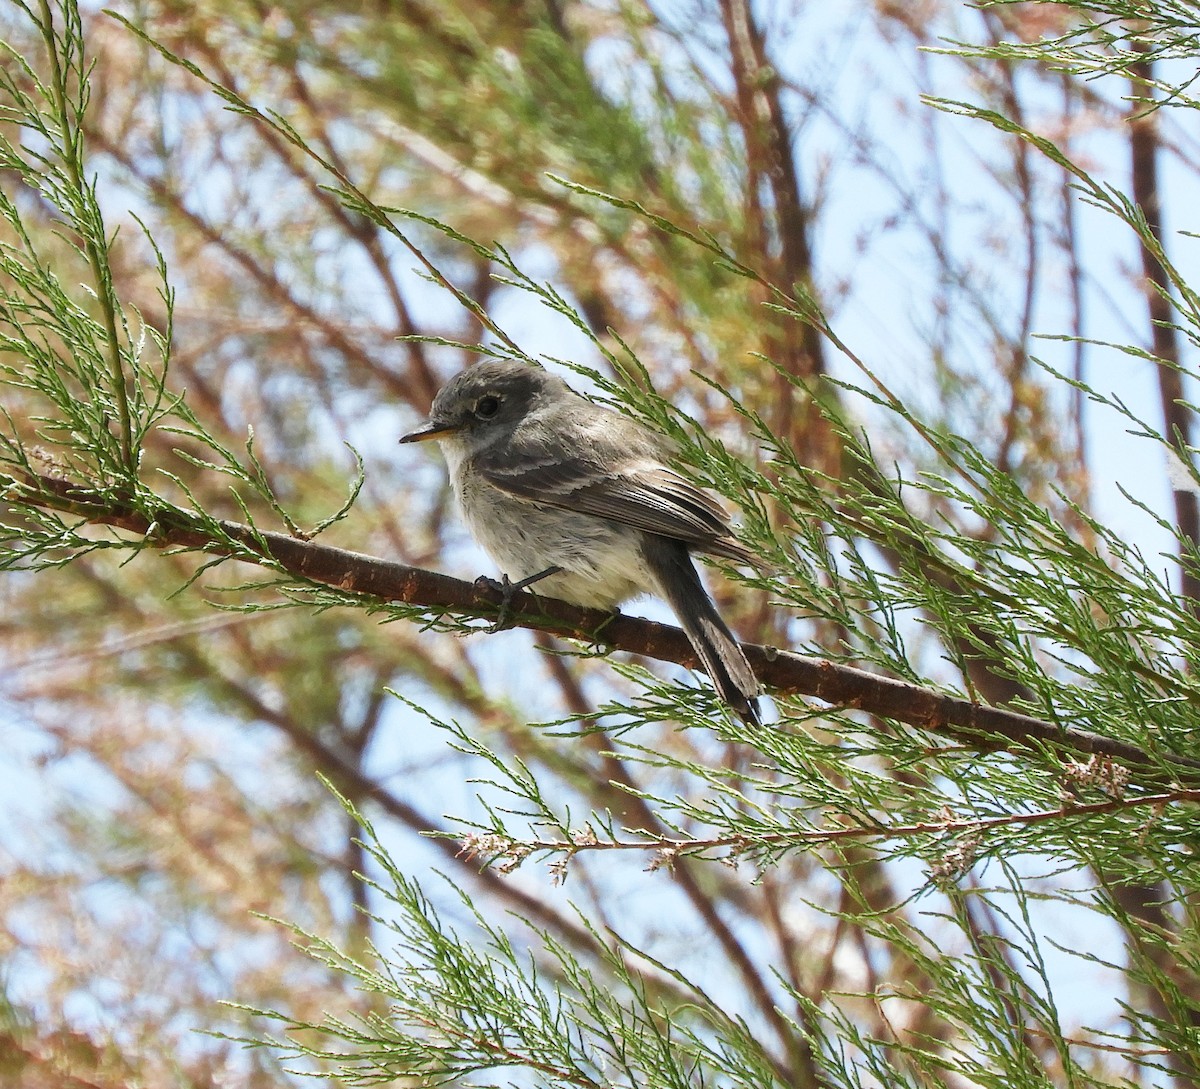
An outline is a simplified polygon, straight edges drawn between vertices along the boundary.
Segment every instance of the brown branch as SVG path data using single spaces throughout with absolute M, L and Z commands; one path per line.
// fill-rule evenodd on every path
M 1180 362 L 1180 346 L 1174 322 L 1170 276 L 1160 257 L 1148 244 L 1140 246 L 1144 288 L 1152 332 L 1153 351 L 1159 360 L 1157 371 L 1165 435 L 1181 458 L 1190 463 L 1192 439 L 1192 413 L 1185 399 Z M 1130 122 L 1131 180 L 1133 197 L 1145 217 L 1150 232 L 1161 253 L 1164 243 L 1158 160 L 1159 137 L 1156 112 L 1147 108 L 1143 98 L 1154 85 L 1153 63 L 1149 55 L 1150 45 L 1138 36 L 1131 37 L 1131 49 L 1144 55 L 1129 70 L 1134 102 Z M 1176 526 L 1182 540 L 1194 547 L 1200 542 L 1200 498 L 1188 488 L 1173 489 Z M 1185 558 L 1181 572 L 1181 591 L 1196 615 L 1200 616 L 1200 575 Z
M 1151 43 L 1135 32 L 1129 38 L 1131 50 L 1142 55 L 1128 70 L 1132 102 L 1129 118 L 1131 186 L 1133 199 L 1143 213 L 1153 244 L 1144 239 L 1140 247 L 1144 294 L 1147 305 L 1163 421 L 1163 433 L 1181 459 L 1191 465 L 1192 411 L 1186 402 L 1180 363 L 1181 357 L 1171 297 L 1171 277 L 1163 258 L 1165 244 L 1158 160 L 1160 141 L 1157 112 L 1144 101 L 1154 97 L 1155 77 Z M 1173 894 L 1167 882 L 1144 885 L 1107 877 L 1115 900 L 1127 914 L 1121 921 L 1132 956 L 1144 955 L 1160 974 L 1188 994 L 1195 988 L 1196 974 L 1185 969 L 1167 947 L 1143 947 L 1142 932 L 1159 925 L 1176 937 L 1180 926 L 1163 905 Z M 1194 615 L 1200 616 L 1200 575 L 1187 555 L 1200 544 L 1200 501 L 1192 490 L 1175 487 L 1172 492 L 1180 559 L 1180 592 Z M 1194 1033 L 1200 1020 L 1194 1008 L 1182 1013 L 1164 988 L 1147 982 L 1141 994 L 1155 1017 L 1176 1025 L 1176 1031 Z M 1166 1062 L 1177 1089 L 1190 1089 L 1198 1084 L 1196 1064 L 1179 1054 Z
M 810 210 L 803 201 L 794 152 L 795 134 L 785 114 L 781 92 L 786 88 L 768 54 L 765 37 L 750 0 L 724 0 L 719 4 L 735 92 L 735 114 L 744 138 L 745 154 L 748 245 L 767 274 L 766 280 L 802 294 L 815 296 L 814 258 L 810 237 Z M 838 446 L 811 398 L 797 399 L 794 385 L 781 373 L 774 379 L 772 430 L 804 451 L 809 460 L 831 472 L 839 456 Z M 820 329 L 812 322 L 767 323 L 763 330 L 763 353 L 792 374 L 807 382 L 826 374 L 825 348 Z
M 229 521 L 206 520 L 171 507 L 156 512 L 153 519 L 116 495 L 41 474 L 26 476 L 9 487 L 6 497 L 11 504 L 52 509 L 143 536 L 155 547 L 192 549 L 209 554 L 274 565 L 293 577 L 375 599 L 475 617 L 499 617 L 505 593 L 487 580 L 470 583 L 439 573 Z M 1200 783 L 1200 759 L 1171 753 L 1152 753 L 1128 742 L 984 704 L 834 662 L 749 643 L 744 650 L 759 679 L 777 694 L 804 694 L 834 706 L 862 711 L 954 739 L 979 751 L 1014 751 L 1108 758 L 1131 769 L 1140 784 Z M 607 613 L 524 592 L 514 593 L 505 611 L 508 624 L 695 668 L 700 665 L 683 631 L 677 627 L 619 613 Z

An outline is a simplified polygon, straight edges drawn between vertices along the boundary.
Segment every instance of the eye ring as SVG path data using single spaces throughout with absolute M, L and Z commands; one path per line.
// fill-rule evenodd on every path
M 486 420 L 495 416 L 499 409 L 501 404 L 501 397 L 489 394 L 482 397 L 475 403 L 473 411 L 477 418 Z

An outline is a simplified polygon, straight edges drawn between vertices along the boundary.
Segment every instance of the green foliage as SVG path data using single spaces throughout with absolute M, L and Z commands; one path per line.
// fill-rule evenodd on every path
M 1147 78 L 1146 62 L 1182 60 L 1186 65 L 1194 62 L 1198 40 L 1195 6 L 1188 0 L 1154 0 L 1153 4 L 1134 0 L 1108 0 L 1082 5 L 1072 0 L 1045 0 L 1045 5 L 1062 8 L 1068 26 L 1062 33 L 1023 43 L 997 43 L 985 49 L 959 45 L 953 52 L 1018 61 L 1030 61 L 1089 79 L 1114 74 L 1133 78 L 1147 90 L 1146 107 L 1153 109 L 1160 105 L 1177 105 L 1192 108 L 1199 103 L 1185 92 L 1192 82 L 1191 77 L 1175 82 L 1165 79 Z M 989 0 L 988 8 L 1018 7 L 1023 0 Z M 1152 91 L 1164 91 L 1165 99 L 1155 104 Z
M 23 130 L 33 146 L 18 148 L 6 138 L 0 146 L 0 162 L 60 211 L 77 237 L 67 245 L 90 269 L 99 318 L 93 320 L 61 287 L 57 276 L 40 258 L 22 224 L 16 205 L 6 196 L 0 210 L 17 243 L 5 246 L 3 271 L 18 291 L 4 302 L 3 321 L 9 332 L 2 343 L 4 350 L 23 356 L 33 365 L 27 381 L 68 419 L 41 421 L 50 432 L 41 436 L 77 455 L 96 458 L 99 472 L 127 474 L 132 467 L 135 413 L 141 425 L 159 412 L 161 398 L 146 399 L 147 388 L 156 384 L 138 382 L 141 359 L 119 312 L 109 261 L 109 246 L 93 183 L 85 177 L 82 124 L 90 93 L 78 12 L 66 10 L 61 35 L 55 31 L 49 6 L 42 3 L 37 14 L 26 8 L 46 44 L 51 78 L 44 83 L 21 58 L 5 48 L 13 62 L 0 84 L 10 103 L 4 107 L 3 119 Z M 56 354 L 54 344 L 59 340 L 81 351 Z M 132 402 L 124 375 L 125 365 L 132 371 Z M 110 434 L 109 415 L 117 420 L 117 436 Z M 163 340 L 154 344 L 165 357 Z
M 563 882 L 583 856 L 634 856 L 691 884 L 793 881 L 796 912 L 836 914 L 835 941 L 852 929 L 865 967 L 862 987 L 820 990 L 796 965 L 767 978 L 745 1009 L 590 917 L 573 946 L 546 927 L 498 921 L 453 885 L 466 924 L 454 927 L 350 801 L 345 808 L 367 831 L 362 863 L 375 939 L 354 950 L 296 928 L 306 952 L 367 995 L 357 1014 L 263 1011 L 287 1032 L 266 1042 L 299 1068 L 353 1084 L 480 1078 L 563 1086 L 808 1085 L 1103 1085 L 1064 1027 L 1038 912 L 1049 903 L 1129 934 L 1129 980 L 1158 1000 L 1128 1009 L 1129 1033 L 1112 1044 L 1148 1084 L 1193 1062 L 1200 952 L 1190 896 L 1199 883 L 1194 812 L 1200 793 L 1173 783 L 1170 757 L 1194 754 L 1200 617 L 1137 547 L 1061 490 L 1050 507 L 963 437 L 926 422 L 849 349 L 804 284 L 780 284 L 708 227 L 691 227 L 630 196 L 653 167 L 637 113 L 596 96 L 581 56 L 540 23 L 527 29 L 524 79 L 484 53 L 470 25 L 442 27 L 443 54 L 381 77 L 410 106 L 442 88 L 448 67 L 468 85 L 486 73 L 505 93 L 476 97 L 453 140 L 474 146 L 489 117 L 522 118 L 529 145 L 553 144 L 585 180 L 533 180 L 573 215 L 637 223 L 665 254 L 686 253 L 703 268 L 693 279 L 749 285 L 770 320 L 819 333 L 860 380 L 762 368 L 822 424 L 840 471 L 814 470 L 753 402 L 717 379 L 698 375 L 762 453 L 754 464 L 653 391 L 653 373 L 615 330 L 597 330 L 560 288 L 529 274 L 502 242 L 486 244 L 428 214 L 377 203 L 329 149 L 119 15 L 124 27 L 321 175 L 340 207 L 403 251 L 491 337 L 473 352 L 525 355 L 520 345 L 419 241 L 421 231 L 582 333 L 608 370 L 578 366 L 605 398 L 674 438 L 687 471 L 737 504 L 762 570 L 732 579 L 767 594 L 791 649 L 868 667 L 943 692 L 977 698 L 980 672 L 1013 688 L 1012 706 L 1053 724 L 1135 744 L 1160 774 L 1141 781 L 1111 762 L 1067 763 L 1055 752 L 1006 755 L 945 740 L 932 712 L 926 730 L 781 694 L 776 722 L 764 731 L 730 719 L 707 691 L 618 663 L 635 695 L 542 727 L 571 756 L 598 740 L 609 806 L 543 786 L 544 769 L 467 726 L 429 719 L 480 774 L 478 816 L 452 817 L 449 832 L 469 856 L 505 875 L 543 859 Z M 103 547 L 143 552 L 165 525 L 196 535 L 194 547 L 268 567 L 266 582 L 236 585 L 230 607 L 254 612 L 289 604 L 378 608 L 378 604 L 286 572 L 263 545 L 268 520 L 300 540 L 344 520 L 364 485 L 362 464 L 346 502 L 307 531 L 277 496 L 252 432 L 235 452 L 168 383 L 174 301 L 163 256 L 151 239 L 165 319 L 154 324 L 120 301 L 112 270 L 116 240 L 106 228 L 83 148 L 89 70 L 76 7 L 66 3 L 56 22 L 47 6 L 25 10 L 47 44 L 49 80 L 13 51 L 0 79 L 3 105 L 0 166 L 54 209 L 57 250 L 35 236 L 18 198 L 0 195 L 0 344 L 6 425 L 0 455 L 8 516 L 0 569 L 60 566 Z M 937 107 L 984 121 L 1042 153 L 1169 269 L 1181 328 L 1200 341 L 1200 305 L 1133 203 L 1014 117 L 934 98 Z M 1105 20 L 1050 41 L 990 51 L 991 58 L 1031 58 L 1088 73 L 1121 69 Z M 920 474 L 889 470 L 856 413 L 922 451 Z M 340 710 L 313 659 L 304 660 L 310 743 Z M 1165 4 L 1140 35 L 1172 56 L 1186 48 L 1185 8 Z M 729 960 L 712 976 L 752 977 L 739 929 L 714 913 L 707 919 Z M 248 537 L 211 512 L 195 481 L 220 476 Z M 1175 898 L 1147 928 L 1121 892 L 1137 885 Z M 436 610 L 396 607 L 387 615 L 461 633 L 467 621 Z M 1154 445 L 1169 441 L 1123 405 L 1077 381 L 1073 387 L 1119 412 Z M 837 883 L 836 911 L 801 884 L 821 869 Z M 558 97 L 582 102 L 583 131 L 543 107 Z M 628 169 L 602 193 L 596 178 L 615 154 Z M 897 969 L 887 987 L 869 976 L 880 950 Z M 891 1004 L 915 1009 L 904 1031 L 886 1032 Z M 451 337 L 405 335 L 410 345 L 464 347 Z M 1066 951 L 1081 962 L 1107 962 L 1081 942 Z M 72 290 L 63 268 L 86 271 L 88 287 Z M 1164 521 L 1192 565 L 1191 542 Z M 1102 70 L 1090 52 L 1100 40 L 1108 57 Z M 1092 7 L 1111 21 L 1131 12 Z
M 725 1084 L 750 1087 L 776 1084 L 771 1061 L 745 1023 L 729 1017 L 705 991 L 643 952 L 595 931 L 597 961 L 586 963 L 548 932 L 530 934 L 546 955 L 548 967 L 538 965 L 505 930 L 489 922 L 461 890 L 455 890 L 468 925 L 457 928 L 444 921 L 431 898 L 396 866 L 363 816 L 354 814 L 367 834 L 366 847 L 381 876 L 371 882 L 386 910 L 374 916 L 382 947 L 355 959 L 320 938 L 296 930 L 296 937 L 313 956 L 350 975 L 387 1005 L 353 1023 L 332 1015 L 318 1025 L 297 1022 L 276 1010 L 266 1015 L 282 1024 L 289 1035 L 270 1040 L 290 1059 L 335 1060 L 339 1080 L 352 1085 L 376 1084 L 417 1076 L 432 1084 L 470 1076 L 496 1077 L 502 1085 L 517 1069 L 535 1074 L 539 1084 L 559 1086 L 685 1086 L 716 1077 Z M 684 998 L 665 1005 L 653 981 L 661 972 Z
M 229 477 L 231 498 L 248 526 L 255 527 L 255 505 L 276 515 L 295 536 L 304 532 L 281 506 L 254 452 L 251 429 L 242 458 L 221 442 L 167 385 L 175 301 L 163 255 L 146 230 L 164 316 L 158 326 L 122 305 L 114 286 L 111 261 L 118 239 L 107 231 L 97 194 L 99 179 L 87 175 L 83 122 L 90 98 L 89 70 L 78 9 L 68 3 L 55 16 L 46 3 L 24 9 L 46 46 L 50 76 L 44 78 L 7 43 L 3 52 L 13 63 L 0 70 L 0 118 L 12 131 L 0 133 L 0 165 L 24 190 L 54 210 L 53 234 L 48 242 L 29 226 L 19 198 L 0 191 L 0 217 L 7 231 L 0 241 L 0 380 L 8 392 L 0 409 L 7 427 L 0 434 L 0 484 L 22 521 L 0 528 L 0 570 L 61 565 L 101 547 L 136 552 L 153 542 L 155 527 L 168 522 L 206 535 L 229 554 L 261 562 L 264 557 L 207 513 L 176 467 L 147 465 L 144 456 L 153 432 L 176 437 L 175 463 Z M 347 597 L 298 579 L 280 579 L 276 588 L 327 605 L 344 603 Z M 142 536 L 85 533 L 83 526 L 97 522 L 121 523 L 114 514 L 145 525 Z M 362 487 L 362 464 L 344 504 L 305 532 L 311 538 L 345 517 Z M 47 475 L 65 487 L 52 495 L 43 485 Z M 79 271 L 90 278 L 72 290 L 69 276 Z M 146 480 L 152 468 L 161 487 L 156 491 Z M 172 486 L 181 503 L 166 497 Z

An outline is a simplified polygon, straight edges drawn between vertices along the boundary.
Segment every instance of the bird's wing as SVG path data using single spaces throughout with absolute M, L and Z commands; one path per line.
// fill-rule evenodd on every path
M 661 445 L 645 436 L 619 432 L 611 434 L 602 426 L 577 426 L 567 431 L 580 439 L 566 449 L 559 429 L 555 445 L 537 441 L 538 433 L 518 428 L 502 451 L 494 449 L 475 459 L 475 467 L 490 484 L 522 500 L 589 514 L 652 533 L 681 540 L 692 547 L 746 563 L 750 555 L 733 537 L 724 511 L 715 500 L 660 461 Z

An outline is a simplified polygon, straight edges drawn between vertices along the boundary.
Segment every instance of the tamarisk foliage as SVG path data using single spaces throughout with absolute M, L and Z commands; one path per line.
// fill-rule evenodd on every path
M 0 1078 L 104 1084 L 281 1084 L 313 1074 L 343 1081 L 601 1086 L 1190 1086 L 1197 1081 L 1200 952 L 1195 917 L 1200 540 L 1188 354 L 1200 339 L 1200 312 L 1160 177 L 1196 184 L 1185 134 L 1199 26 L 1193 6 L 1166 2 L 876 5 L 856 28 L 736 0 L 713 0 L 687 18 L 671 5 L 413 3 L 385 13 L 282 5 L 142 3 L 109 12 L 18 0 L 0 23 L 0 531 L 8 778 L 38 789 L 12 792 L 0 890 Z M 701 678 L 683 633 L 648 616 L 602 614 L 485 583 L 431 459 L 395 445 L 447 376 L 482 354 L 539 359 L 675 440 L 684 471 L 729 503 L 756 567 L 707 572 L 763 683 L 771 713 L 761 730 L 729 717 Z M 869 122 L 811 42 L 851 33 L 884 81 L 906 77 L 901 146 Z M 1118 439 L 1138 479 L 1103 477 Z M 1132 386 L 1106 382 L 1096 360 L 1122 360 Z M 1095 300 L 1116 298 L 1122 329 L 1093 316 Z M 1094 258 L 1083 234 L 1125 248 Z

